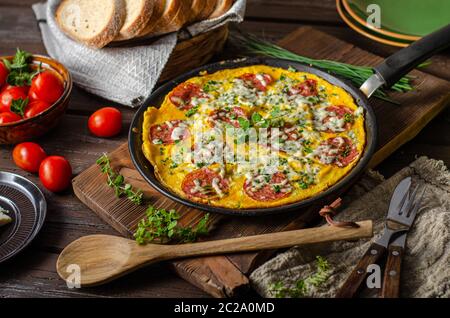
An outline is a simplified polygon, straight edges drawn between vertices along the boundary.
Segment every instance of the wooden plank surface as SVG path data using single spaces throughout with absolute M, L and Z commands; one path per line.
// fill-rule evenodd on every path
M 0 265 L 0 297 L 90 297 L 94 296 L 101 297 L 128 296 L 139 297 L 205 297 L 205 293 L 179 278 L 164 266 L 145 269 L 107 286 L 84 290 L 69 290 L 56 276 L 54 266 L 58 253 L 70 242 L 84 235 L 97 233 L 114 234 L 115 230 L 94 214 L 69 191 L 58 195 L 52 194 L 41 187 L 49 203 L 49 208 L 46 223 L 41 233 L 31 246 L 10 262 Z M 126 141 L 126 133 L 133 111 L 74 88 L 67 115 L 55 130 L 39 141 L 49 153 L 67 156 L 72 162 L 75 175 L 86 169 L 104 152 L 110 152 Z M 276 41 L 303 25 L 312 25 L 316 28 L 338 37 L 383 57 L 395 52 L 397 49 L 368 40 L 345 26 L 338 18 L 332 0 L 321 1 L 297 0 L 248 0 L 248 12 L 245 22 L 240 26 L 245 30 L 253 32 L 259 36 Z M 30 6 L 38 0 L 0 0 L 0 52 L 11 55 L 18 46 L 34 53 L 46 54 L 34 16 Z M 450 128 L 450 111 L 447 111 L 436 118 L 416 137 L 398 150 L 377 167 L 386 177 L 391 175 L 412 161 L 418 155 L 425 155 L 442 160 L 450 166 L 450 136 L 447 132 Z M 89 135 L 86 126 L 88 114 L 105 105 L 112 105 L 120 108 L 125 118 L 124 129 L 121 135 L 111 140 L 98 139 Z M 446 52 L 431 59 L 432 63 L 424 71 L 450 80 L 450 54 Z M 38 177 L 19 170 L 11 160 L 11 147 L 0 147 L 0 170 L 18 173 L 38 183 Z M 226 50 L 216 60 L 235 55 L 240 53 Z M 266 9 L 269 3 L 271 11 Z
M 379 123 L 378 148 L 370 165 L 376 165 L 413 137 L 434 117 L 446 106 L 450 98 L 450 83 L 431 75 L 414 71 L 416 91 L 405 94 L 397 94 L 392 97 L 400 101 L 402 105 L 396 105 L 375 99 L 371 100 Z M 265 252 L 227 256 L 219 256 L 186 260 L 181 262 L 173 262 L 172 266 L 180 276 L 216 297 L 235 296 L 248 288 L 248 279 L 242 274 L 248 274 L 271 254 Z M 123 235 L 131 237 L 137 223 L 144 216 L 146 206 L 136 206 L 125 199 L 117 199 L 107 185 L 98 167 L 94 165 L 76 177 L 73 183 L 75 194 L 103 219 Z M 280 41 L 280 45 L 294 52 L 315 58 L 336 60 L 361 65 L 376 65 L 383 59 L 310 27 L 303 27 L 295 31 Z M 317 214 L 318 206 L 286 215 L 252 218 L 212 216 L 212 222 L 216 228 L 206 239 L 210 240 L 280 231 L 294 227 L 293 221 L 297 227 L 303 227 L 312 221 Z M 203 214 L 202 212 L 179 204 L 161 195 L 149 186 L 133 168 L 126 143 L 110 154 L 112 166 L 123 175 L 133 186 L 144 190 L 146 201 L 156 207 L 176 210 L 182 215 L 181 222 L 187 225 L 196 224 Z

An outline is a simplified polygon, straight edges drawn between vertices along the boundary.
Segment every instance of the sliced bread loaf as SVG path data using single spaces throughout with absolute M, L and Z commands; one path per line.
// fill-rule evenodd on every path
M 124 40 L 132 38 L 136 36 L 145 28 L 149 21 L 152 15 L 155 3 L 154 0 L 125 0 L 126 8 L 126 17 L 123 25 L 118 35 L 115 40 Z
M 165 0 L 164 10 L 159 20 L 154 22 L 154 26 L 147 35 L 151 36 L 155 36 L 172 32 L 179 30 L 186 23 L 190 17 L 191 13 L 191 4 L 192 0 Z
M 142 31 L 140 32 L 138 36 L 140 37 L 142 36 L 146 36 L 152 32 L 152 31 L 156 26 L 156 25 L 162 17 L 165 11 L 166 7 L 166 2 L 169 0 L 154 0 L 154 8 L 153 13 L 149 21 Z
M 209 19 L 211 19 L 219 17 L 229 11 L 229 10 L 232 6 L 234 2 L 234 0 L 218 0 L 215 8 L 211 15 L 210 14 Z
M 56 20 L 61 29 L 69 36 L 73 39 L 79 42 L 95 48 L 101 48 L 113 40 L 119 33 L 125 20 L 126 10 L 124 0 L 63 0 L 57 9 L 56 14 Z
M 192 10 L 193 16 L 190 22 L 193 22 L 202 21 L 206 19 L 211 15 L 215 8 L 218 1 L 219 0 L 193 0 L 192 3 Z

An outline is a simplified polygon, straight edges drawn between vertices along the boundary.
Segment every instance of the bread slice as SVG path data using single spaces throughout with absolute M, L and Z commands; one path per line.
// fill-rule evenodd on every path
M 212 13 L 214 11 L 217 4 L 218 0 L 193 0 L 192 2 L 192 6 L 193 16 L 189 22 L 194 22 L 206 20 Z
M 216 6 L 214 10 L 209 17 L 209 19 L 212 19 L 217 18 L 228 12 L 234 3 L 234 0 L 218 0 Z
M 191 11 L 191 5 L 188 0 L 166 0 L 165 5 L 165 9 L 160 19 L 156 23 L 154 29 L 150 33 L 150 35 L 155 36 L 159 35 L 173 32 L 177 31 L 183 27 L 190 17 Z
M 61 29 L 74 40 L 95 48 L 101 48 L 113 40 L 119 33 L 125 19 L 126 11 L 124 0 L 63 0 L 57 9 L 56 14 L 56 20 Z
M 154 29 L 164 13 L 166 6 L 166 1 L 169 1 L 167 0 L 154 0 L 154 8 L 153 13 L 149 21 L 142 31 L 140 32 L 138 36 L 141 37 L 141 36 L 145 36 L 151 33 L 153 29 Z
M 125 0 L 126 8 L 126 17 L 123 25 L 118 36 L 114 39 L 117 41 L 129 39 L 134 37 L 140 33 L 144 29 L 148 23 L 153 12 L 155 2 L 152 0 Z

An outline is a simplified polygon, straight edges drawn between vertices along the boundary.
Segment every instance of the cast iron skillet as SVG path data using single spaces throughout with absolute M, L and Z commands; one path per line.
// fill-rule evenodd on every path
M 152 93 L 136 113 L 132 122 L 129 133 L 129 149 L 132 160 L 136 168 L 144 178 L 148 182 L 158 191 L 173 200 L 188 206 L 210 212 L 235 215 L 259 215 L 280 213 L 290 211 L 314 204 L 327 203 L 334 198 L 340 195 L 347 187 L 351 185 L 366 168 L 376 148 L 377 132 L 376 120 L 374 112 L 367 99 L 381 86 L 391 86 L 415 67 L 437 52 L 450 44 L 450 24 L 448 26 L 414 43 L 410 46 L 399 51 L 374 68 L 375 73 L 359 89 L 353 86 L 350 82 L 315 68 L 291 61 L 269 58 L 250 58 L 221 62 L 207 65 L 184 74 L 167 83 Z M 142 131 L 143 115 L 148 107 L 160 105 L 167 94 L 179 84 L 193 77 L 198 76 L 200 71 L 211 73 L 221 70 L 243 67 L 259 64 L 287 69 L 293 67 L 300 71 L 314 74 L 337 86 L 342 88 L 352 95 L 357 105 L 363 107 L 365 112 L 366 146 L 356 166 L 342 179 L 326 190 L 310 198 L 297 202 L 280 206 L 267 208 L 235 209 L 212 206 L 188 200 L 179 196 L 161 184 L 155 176 L 152 165 L 146 159 L 142 151 Z

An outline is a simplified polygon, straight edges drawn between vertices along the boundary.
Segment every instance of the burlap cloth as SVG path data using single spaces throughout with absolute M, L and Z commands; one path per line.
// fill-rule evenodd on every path
M 378 237 L 383 228 L 383 222 L 393 190 L 400 181 L 407 176 L 412 176 L 416 180 L 420 179 L 427 185 L 420 209 L 413 227 L 408 236 L 406 249 L 402 267 L 400 290 L 401 297 L 450 297 L 450 174 L 443 162 L 421 157 L 409 166 L 403 169 L 387 180 L 383 180 L 382 176 L 374 172 L 370 172 L 363 177 L 360 182 L 351 189 L 349 194 L 346 198 L 344 207 L 335 220 L 359 220 L 372 219 L 374 223 L 374 238 Z M 285 252 L 278 255 L 255 270 L 250 277 L 252 283 L 258 293 L 265 297 L 274 297 L 270 285 L 280 281 L 286 286 L 294 286 L 299 279 L 304 279 L 316 272 L 316 256 L 324 256 L 331 266 L 330 275 L 324 284 L 317 288 L 309 287 L 307 297 L 333 297 L 350 272 L 367 249 L 372 241 L 367 239 L 353 242 L 340 242 L 292 248 Z

